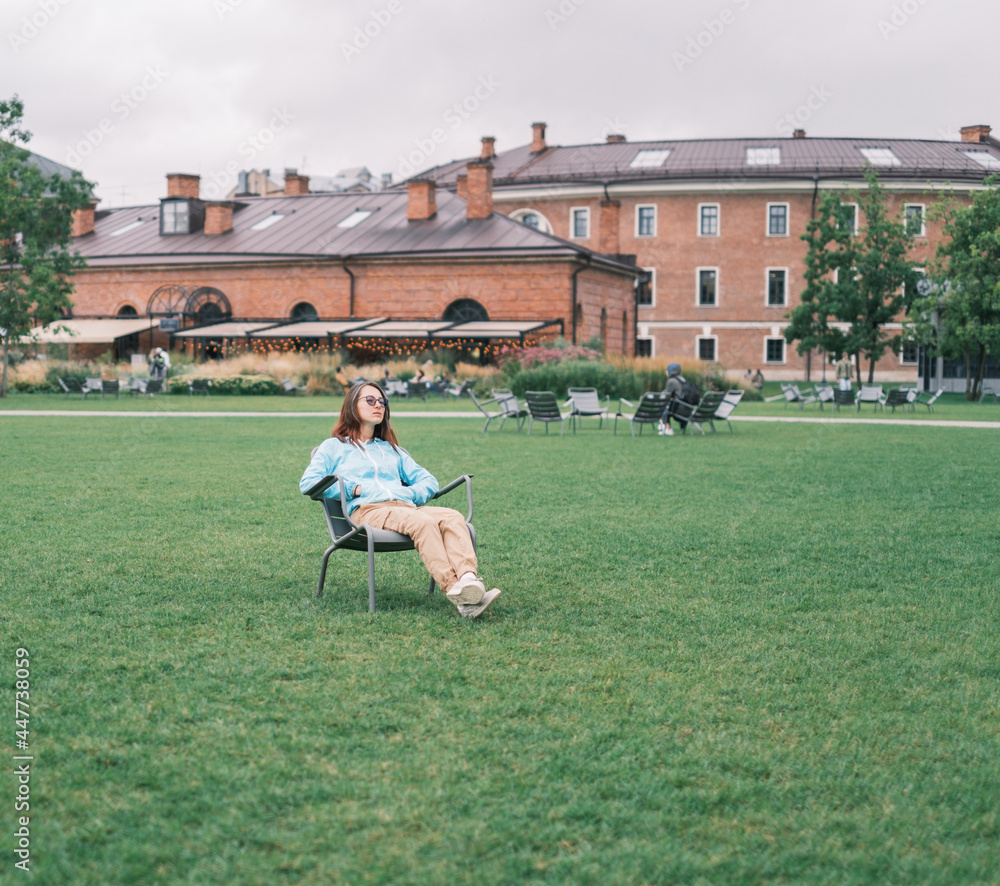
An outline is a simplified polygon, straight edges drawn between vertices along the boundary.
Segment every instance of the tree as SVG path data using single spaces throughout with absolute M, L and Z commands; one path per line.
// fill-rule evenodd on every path
M 822 197 L 816 217 L 810 220 L 802 238 L 808 245 L 805 261 L 806 288 L 801 295 L 801 303 L 790 312 L 784 338 L 790 343 L 798 341 L 798 353 L 817 348 L 839 358 L 846 353 L 854 358 L 859 383 L 861 355 L 869 359 L 868 382 L 873 382 L 875 364 L 888 348 L 898 353 L 902 336 L 888 333 L 885 327 L 905 310 L 914 297 L 919 274 L 907 256 L 912 240 L 903 222 L 889 217 L 884 193 L 876 172 L 869 168 L 864 172 L 868 187 L 865 192 L 853 192 L 850 197 L 858 203 L 863 224 L 855 234 L 852 207 L 842 204 L 840 195 L 828 192 Z
M 949 359 L 965 358 L 966 398 L 974 401 L 979 399 L 988 357 L 1000 354 L 1000 193 L 995 175 L 985 179 L 986 190 L 974 193 L 968 206 L 951 199 L 934 208 L 933 215 L 942 221 L 943 238 L 937 247 L 935 260 L 931 267 L 929 292 L 917 299 L 910 329 L 918 341 L 929 342 L 933 353 Z
M 30 140 L 30 133 L 22 128 L 23 104 L 16 95 L 10 100 L 0 100 L 0 337 L 2 341 L 2 373 L 0 377 L 0 397 L 6 396 L 10 343 L 30 334 L 35 322 L 46 324 L 58 319 L 70 309 L 71 277 L 85 262 L 69 248 L 73 210 L 87 206 L 92 197 L 93 186 L 75 171 L 67 178 L 57 173 L 46 177 L 30 159 L 30 153 L 20 145 Z

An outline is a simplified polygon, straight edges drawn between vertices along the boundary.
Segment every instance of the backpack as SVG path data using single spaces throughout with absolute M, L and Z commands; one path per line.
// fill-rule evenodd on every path
M 700 401 L 701 395 L 699 388 L 693 383 L 681 377 L 681 391 L 679 399 L 686 403 L 693 405 L 697 405 Z

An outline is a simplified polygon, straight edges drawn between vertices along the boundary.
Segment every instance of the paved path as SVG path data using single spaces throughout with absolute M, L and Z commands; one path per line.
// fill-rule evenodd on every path
M 329 421 L 335 414 L 326 412 L 227 412 L 205 411 L 186 412 L 172 411 L 97 411 L 75 410 L 0 410 L 0 420 L 5 416 L 57 416 L 61 417 L 84 416 L 115 417 L 169 417 L 192 418 L 205 417 L 218 418 L 222 417 L 233 418 L 247 417 L 260 418 L 314 418 Z M 918 427 L 951 427 L 993 429 L 1000 429 L 1000 421 L 944 421 L 933 419 L 911 419 L 843 417 L 773 416 L 744 416 L 731 416 L 733 422 L 811 423 L 826 424 L 867 424 Z M 464 418 L 482 420 L 482 414 L 469 412 L 416 411 L 393 413 L 393 421 L 408 417 Z

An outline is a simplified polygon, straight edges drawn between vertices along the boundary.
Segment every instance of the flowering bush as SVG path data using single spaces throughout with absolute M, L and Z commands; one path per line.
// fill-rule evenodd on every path
M 596 361 L 601 359 L 602 354 L 591 348 L 574 345 L 568 345 L 564 347 L 553 347 L 539 346 L 524 348 L 515 348 L 505 347 L 500 351 L 499 359 L 502 369 L 506 371 L 508 364 L 516 363 L 523 368 L 529 368 L 533 366 L 567 361 L 584 360 Z

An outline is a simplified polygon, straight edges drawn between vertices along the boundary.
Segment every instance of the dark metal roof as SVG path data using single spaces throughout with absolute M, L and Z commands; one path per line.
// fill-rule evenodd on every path
M 59 174 L 62 178 L 67 179 L 71 178 L 73 171 L 71 168 L 58 163 L 50 159 L 34 153 L 30 151 L 27 160 L 38 168 L 42 175 L 48 178 L 54 174 Z
M 97 219 L 94 232 L 77 239 L 74 245 L 91 267 L 192 262 L 275 261 L 303 258 L 337 260 L 344 258 L 423 256 L 522 256 L 543 255 L 578 256 L 604 264 L 626 266 L 579 246 L 496 213 L 485 219 L 467 220 L 466 202 L 443 190 L 437 194 L 437 212 L 433 218 L 419 221 L 407 220 L 407 191 L 384 191 L 370 194 L 317 194 L 283 197 L 248 197 L 234 203 L 233 230 L 224 234 L 160 235 L 159 226 L 160 205 L 114 209 Z M 369 213 L 351 227 L 340 225 L 360 212 Z M 261 228 L 272 217 L 276 221 Z
M 860 179 L 868 159 L 862 151 L 873 148 L 891 151 L 898 163 L 889 166 L 875 165 L 881 179 L 913 179 L 979 184 L 992 171 L 969 155 L 978 152 L 993 159 L 987 162 L 1000 168 L 1000 142 L 990 137 L 985 143 L 874 138 L 742 138 L 603 143 L 562 147 L 557 145 L 533 156 L 523 147 L 500 153 L 494 158 L 494 183 L 497 187 L 545 184 L 652 182 L 696 180 L 776 180 L 821 177 Z M 431 169 L 418 176 L 452 188 L 458 175 L 464 171 L 471 158 Z M 776 149 L 779 161 L 773 165 L 748 162 L 748 149 Z M 632 166 L 642 151 L 668 151 L 663 164 Z

